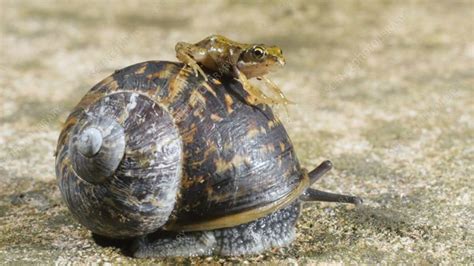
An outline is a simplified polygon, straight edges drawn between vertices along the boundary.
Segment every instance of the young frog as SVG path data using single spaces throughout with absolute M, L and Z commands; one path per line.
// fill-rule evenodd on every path
M 182 42 L 178 42 L 175 47 L 176 55 L 179 60 L 192 68 L 197 77 L 200 73 L 207 82 L 207 76 L 200 66 L 199 63 L 208 69 L 219 72 L 220 74 L 233 76 L 240 82 L 248 94 L 246 100 L 250 105 L 265 104 L 286 104 L 291 103 L 283 94 L 277 85 L 264 76 L 266 74 L 284 66 L 285 62 L 282 50 L 276 46 L 269 46 L 261 44 L 245 44 L 236 42 L 219 35 L 212 35 L 197 43 L 193 44 Z M 255 78 L 264 81 L 265 85 L 276 94 L 280 98 L 271 98 L 264 94 L 261 90 L 250 83 L 248 79 Z

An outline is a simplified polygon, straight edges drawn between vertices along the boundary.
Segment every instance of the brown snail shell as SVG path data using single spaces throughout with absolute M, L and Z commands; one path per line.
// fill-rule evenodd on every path
M 197 77 L 180 63 L 157 61 L 151 61 L 133 65 L 116 72 L 92 88 L 74 109 L 68 118 L 58 140 L 56 164 L 56 173 L 63 198 L 74 216 L 80 223 L 96 234 L 114 238 L 126 238 L 144 235 L 160 230 L 179 232 L 184 231 L 201 231 L 235 227 L 256 220 L 293 204 L 304 192 L 307 199 L 317 195 L 305 192 L 311 182 L 306 172 L 300 167 L 291 142 L 283 126 L 267 106 L 250 106 L 245 101 L 241 84 L 230 77 L 209 78 L 209 83 L 201 77 Z M 314 181 L 331 167 L 326 167 L 313 175 Z

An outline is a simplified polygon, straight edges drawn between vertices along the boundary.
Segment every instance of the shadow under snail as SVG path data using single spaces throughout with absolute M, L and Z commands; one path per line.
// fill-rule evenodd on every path
M 116 72 L 96 85 L 86 94 L 67 119 L 58 141 L 56 159 L 56 173 L 62 195 L 74 218 L 95 234 L 106 238 L 130 240 L 130 253 L 136 257 L 215 255 L 237 255 L 257 253 L 276 247 L 288 245 L 295 238 L 295 225 L 300 212 L 301 203 L 307 201 L 327 201 L 360 204 L 361 198 L 329 193 L 309 187 L 332 167 L 327 160 L 309 173 L 300 166 L 291 142 L 284 127 L 266 104 L 252 105 L 244 101 L 247 94 L 239 81 L 227 76 L 213 77 L 210 70 L 204 69 L 207 81 L 201 76 L 195 76 L 193 70 L 180 63 L 160 61 L 150 61 L 130 66 Z

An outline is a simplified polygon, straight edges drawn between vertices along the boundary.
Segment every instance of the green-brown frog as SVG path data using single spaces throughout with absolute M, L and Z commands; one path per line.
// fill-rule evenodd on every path
M 197 43 L 193 44 L 182 42 L 178 42 L 175 47 L 176 55 L 179 60 L 192 68 L 197 76 L 201 74 L 207 82 L 207 76 L 199 65 L 200 64 L 207 68 L 218 72 L 225 75 L 230 75 L 239 80 L 248 94 L 246 101 L 253 106 L 261 103 L 268 104 L 286 104 L 291 103 L 283 94 L 281 90 L 274 83 L 264 76 L 266 74 L 284 66 L 285 62 L 282 50 L 276 46 L 269 46 L 262 44 L 245 44 L 236 42 L 220 35 L 212 35 Z M 274 92 L 280 98 L 272 98 L 267 96 L 258 88 L 253 85 L 247 80 L 254 77 L 265 82 L 266 86 Z

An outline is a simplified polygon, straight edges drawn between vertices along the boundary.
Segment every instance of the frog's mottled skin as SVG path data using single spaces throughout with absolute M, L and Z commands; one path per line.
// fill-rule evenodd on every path
M 227 75 L 232 76 L 239 80 L 243 87 L 248 93 L 246 98 L 247 102 L 253 105 L 260 104 L 277 104 L 281 103 L 286 104 L 291 103 L 275 84 L 265 77 L 266 74 L 284 66 L 285 62 L 282 50 L 276 46 L 269 46 L 262 44 L 250 44 L 238 43 L 220 35 L 212 35 L 195 44 L 180 42 L 175 46 L 177 58 L 192 68 L 197 76 L 199 72 L 207 81 L 207 76 L 199 65 L 200 64 L 210 70 L 214 71 L 213 76 Z M 260 79 L 280 98 L 272 98 L 267 96 L 259 89 L 252 85 L 248 80 L 255 77 Z

